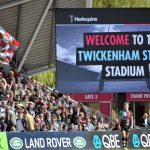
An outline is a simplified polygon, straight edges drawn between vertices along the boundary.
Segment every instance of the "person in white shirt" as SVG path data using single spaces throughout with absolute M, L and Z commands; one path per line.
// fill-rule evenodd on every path
M 94 127 L 89 118 L 86 119 L 86 125 L 85 123 L 84 130 L 87 131 L 94 131 Z

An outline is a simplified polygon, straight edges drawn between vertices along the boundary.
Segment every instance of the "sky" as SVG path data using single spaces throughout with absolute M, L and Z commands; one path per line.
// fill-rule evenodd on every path
M 86 24 L 88 25 L 82 24 L 73 24 L 67 25 L 61 24 L 63 25 L 58 24 L 60 25 L 56 25 L 56 46 L 57 60 L 58 60 L 74 65 L 76 65 L 76 48 L 79 47 L 84 47 L 83 42 L 83 33 L 88 32 L 111 32 L 127 32 L 146 31 L 150 31 L 150 24 L 148 25 L 125 24 L 101 24 L 103 25 L 97 24 Z M 96 72 L 100 72 L 102 68 L 102 66 L 100 65 L 93 65 L 89 66 L 79 66 L 85 69 L 90 70 Z

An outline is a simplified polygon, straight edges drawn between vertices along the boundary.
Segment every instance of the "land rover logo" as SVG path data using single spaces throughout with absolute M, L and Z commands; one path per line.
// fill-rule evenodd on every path
M 82 137 L 78 137 L 80 136 L 76 137 L 73 139 L 73 143 L 75 147 L 80 148 L 84 148 L 86 145 L 86 140 Z
M 22 148 L 23 146 L 23 142 L 20 138 L 16 137 L 15 137 L 11 139 L 10 142 L 10 146 L 14 149 L 18 150 Z

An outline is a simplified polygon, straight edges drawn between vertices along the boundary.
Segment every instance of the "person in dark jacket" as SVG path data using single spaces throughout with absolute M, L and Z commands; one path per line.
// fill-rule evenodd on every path
M 7 126 L 4 122 L 5 118 L 3 115 L 1 118 L 0 116 L 0 132 L 2 132 L 6 131 Z
M 16 116 L 14 112 L 11 108 L 10 106 L 6 105 L 5 108 L 5 112 L 6 114 L 4 122 L 7 126 L 6 132 L 7 131 L 15 131 L 16 129 Z
M 148 118 L 148 114 L 147 113 L 143 113 L 145 114 L 141 117 L 140 122 L 140 127 L 149 127 L 150 126 L 150 122 Z
M 18 117 L 16 123 L 16 130 L 21 132 L 28 131 L 28 125 L 26 120 L 23 116 L 23 113 L 19 112 L 18 115 Z

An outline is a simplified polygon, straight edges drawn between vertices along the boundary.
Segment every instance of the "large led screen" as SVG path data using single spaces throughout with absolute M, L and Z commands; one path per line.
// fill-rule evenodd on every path
M 56 9 L 56 47 L 57 69 L 57 88 L 60 92 L 67 93 L 97 93 L 104 92 L 102 93 L 123 92 L 149 92 L 150 90 L 149 70 L 150 50 L 150 9 L 143 9 L 137 8 L 139 9 Z

